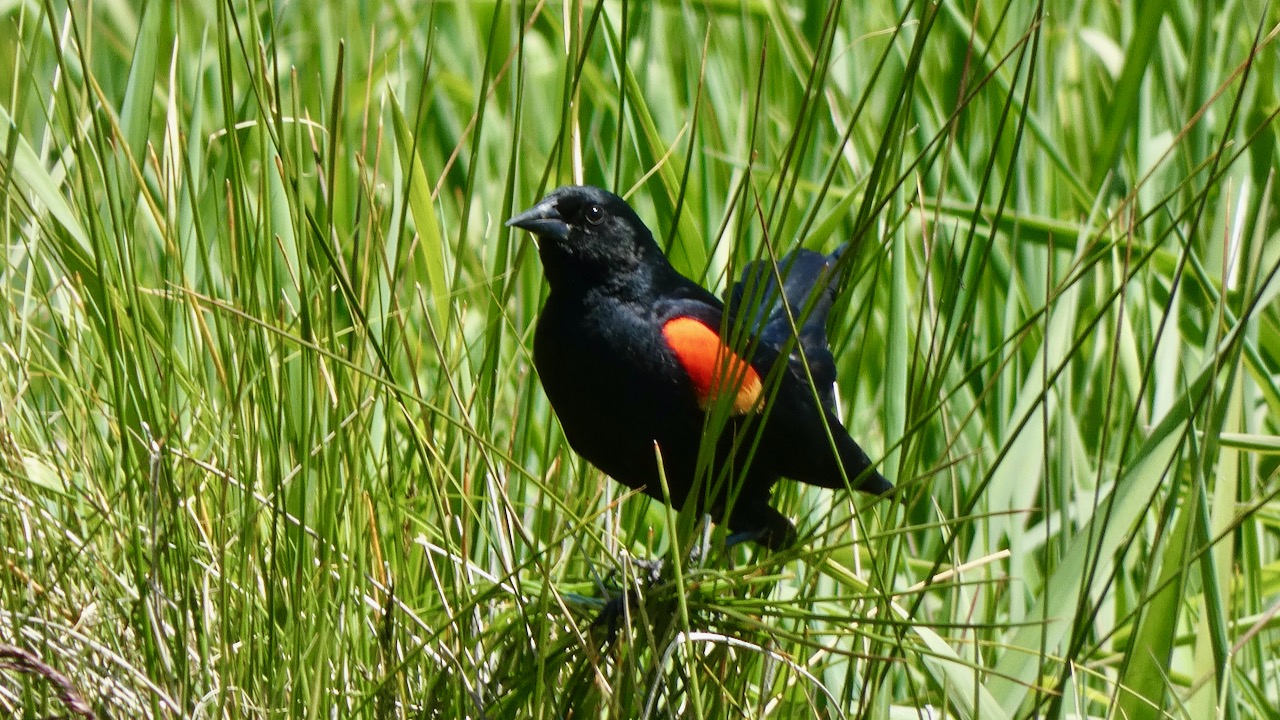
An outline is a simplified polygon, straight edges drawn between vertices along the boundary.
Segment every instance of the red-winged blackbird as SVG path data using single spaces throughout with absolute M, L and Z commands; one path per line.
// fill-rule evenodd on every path
M 893 489 L 849 435 L 834 413 L 835 366 L 824 331 L 834 295 L 830 268 L 838 256 L 797 249 L 778 262 L 783 278 L 781 298 L 773 267 L 761 261 L 750 263 L 729 295 L 729 306 L 673 268 L 633 209 L 622 198 L 596 187 L 570 186 L 557 189 L 532 208 L 506 222 L 535 234 L 550 292 L 537 324 L 533 362 L 572 448 L 613 479 L 656 498 L 663 499 L 655 448 L 659 451 L 673 506 L 682 507 L 702 474 L 695 502 L 718 522 L 726 517 L 734 539 L 751 539 L 775 550 L 792 542 L 795 526 L 769 504 L 771 489 L 780 476 L 831 489 L 851 487 L 878 495 Z M 721 435 L 700 458 L 705 428 L 718 429 Z M 745 328 L 744 343 L 725 343 L 720 333 L 734 337 L 734 328 Z

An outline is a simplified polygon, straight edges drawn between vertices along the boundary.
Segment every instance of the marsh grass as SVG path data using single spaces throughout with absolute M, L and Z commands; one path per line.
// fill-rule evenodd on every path
M 72 680 L 100 717 L 1273 717 L 1277 704 L 1280 346 L 1275 219 L 1276 8 L 1266 3 L 679 3 L 612 3 L 6 4 L 0 84 L 0 173 L 5 259 L 0 275 L 0 642 L 26 649 Z M 720 291 L 747 260 L 853 241 L 833 328 L 845 420 L 902 490 L 888 502 L 783 484 L 774 499 L 800 526 L 804 542 L 782 553 L 723 547 L 723 534 L 611 484 L 570 452 L 530 367 L 531 332 L 545 287 L 533 247 L 500 223 L 556 185 L 584 181 L 625 192 L 681 269 Z M 0 664 L 0 710 L 23 717 L 67 714 L 47 680 Z M 638 592 L 613 644 L 594 620 L 606 594 Z M 634 560 L 659 557 L 676 568 L 651 586 Z

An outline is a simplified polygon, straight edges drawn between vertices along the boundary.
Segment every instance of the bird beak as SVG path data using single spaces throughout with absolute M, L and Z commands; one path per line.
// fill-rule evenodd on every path
M 552 203 L 544 201 L 506 221 L 506 226 L 519 228 L 530 232 L 539 237 L 559 241 L 567 240 L 569 227 Z

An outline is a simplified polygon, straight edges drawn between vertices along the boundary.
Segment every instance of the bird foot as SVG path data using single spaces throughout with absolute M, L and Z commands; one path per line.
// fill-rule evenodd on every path
M 641 592 L 646 591 L 660 581 L 666 564 L 664 559 L 660 558 L 648 560 L 636 558 L 632 558 L 629 563 L 638 571 L 632 574 L 636 581 L 624 591 L 618 592 L 607 599 L 591 624 L 593 629 L 604 626 L 606 633 L 606 645 L 612 645 L 617 638 L 619 629 L 629 616 L 630 610 L 640 602 Z M 604 583 L 613 581 L 619 571 L 615 568 L 609 574 Z M 608 593 L 608 588 L 602 586 L 603 590 Z
M 760 539 L 765 531 L 761 529 L 740 531 L 729 534 L 725 539 L 725 549 L 729 550 L 742 543 L 750 541 L 754 542 Z
M 631 609 L 637 606 L 643 594 L 661 582 L 666 572 L 668 565 L 665 558 L 644 559 L 631 558 L 629 562 L 635 570 L 631 574 L 635 581 L 624 591 L 614 585 L 620 591 L 608 598 L 592 623 L 592 628 L 602 626 L 606 628 L 607 643 L 611 644 L 615 641 L 621 624 L 626 620 Z M 697 544 L 691 549 L 684 565 L 685 568 L 700 567 L 709 553 L 708 535 L 704 534 L 704 541 Z M 608 594 L 609 588 L 605 586 L 617 578 L 618 569 L 614 569 L 606 578 L 601 588 Z

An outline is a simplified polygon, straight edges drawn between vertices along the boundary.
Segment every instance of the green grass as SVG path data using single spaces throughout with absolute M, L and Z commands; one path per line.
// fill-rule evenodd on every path
M 62 672 L 100 717 L 520 717 L 1275 718 L 1280 700 L 1280 286 L 1274 179 L 1278 7 L 1265 2 L 1049 3 L 639 3 L 53 3 L 0 3 L 0 248 L 0 639 Z M 784 483 L 774 496 L 805 538 L 785 553 L 724 546 L 718 529 L 702 562 L 683 555 L 704 528 L 609 481 L 570 452 L 531 368 L 531 334 L 545 286 L 533 246 L 501 223 L 555 185 L 588 181 L 626 194 L 681 269 L 720 292 L 742 263 L 764 254 L 854 241 L 852 268 L 832 325 L 845 421 L 903 492 L 884 502 Z M 0 652 L 0 715 L 39 717 L 69 713 L 49 679 Z M 633 557 L 677 560 L 679 572 L 646 589 L 613 647 L 592 624 L 606 586 L 641 587 Z

